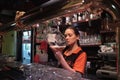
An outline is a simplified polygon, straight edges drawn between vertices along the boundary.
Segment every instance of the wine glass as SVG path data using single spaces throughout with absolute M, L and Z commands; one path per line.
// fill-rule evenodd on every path
M 66 45 L 66 41 L 64 36 L 59 30 L 55 28 L 51 28 L 49 32 L 47 34 L 47 41 L 51 48 L 54 49 L 60 50 L 60 51 L 64 49 Z

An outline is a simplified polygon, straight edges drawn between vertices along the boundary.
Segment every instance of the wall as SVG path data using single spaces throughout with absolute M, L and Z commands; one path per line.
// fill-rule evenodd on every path
M 3 54 L 14 55 L 16 54 L 16 32 L 15 31 L 11 31 L 7 33 L 3 36 L 2 50 L 2 52 Z

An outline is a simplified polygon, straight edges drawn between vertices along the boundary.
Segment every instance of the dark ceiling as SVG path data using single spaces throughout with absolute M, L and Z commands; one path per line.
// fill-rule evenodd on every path
M 26 12 L 32 9 L 45 3 L 51 0 L 0 0 L 0 23 L 4 24 L 14 20 L 16 11 L 25 11 Z
M 64 1 L 64 2 L 68 0 L 0 0 L 0 23 L 5 24 L 9 22 L 14 21 L 15 15 L 17 10 L 18 11 L 23 11 L 27 12 L 33 9 L 34 8 L 35 8 L 44 4 L 48 2 L 63 1 Z M 119 4 L 120 4 L 119 0 L 112 0 L 115 2 L 120 6 Z M 57 3 L 56 6 L 58 6 Z M 108 1 L 110 0 L 106 0 Z

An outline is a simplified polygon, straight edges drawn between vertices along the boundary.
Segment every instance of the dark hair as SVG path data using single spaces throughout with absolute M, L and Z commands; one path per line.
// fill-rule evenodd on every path
M 65 29 L 67 30 L 68 29 L 72 29 L 74 32 L 76 36 L 80 36 L 78 28 L 71 26 L 70 26 Z M 77 43 L 79 47 L 80 45 L 79 40 L 77 40 Z

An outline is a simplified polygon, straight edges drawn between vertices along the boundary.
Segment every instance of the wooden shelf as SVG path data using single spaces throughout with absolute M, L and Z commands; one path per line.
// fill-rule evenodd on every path
M 98 44 L 81 44 L 82 47 L 88 47 L 99 46 L 102 44 L 100 43 L 96 43 Z
M 115 31 L 113 30 L 109 31 L 105 30 L 104 31 L 100 31 L 100 33 L 115 33 Z
M 102 52 L 98 51 L 99 54 L 104 55 L 116 55 L 116 52 Z

